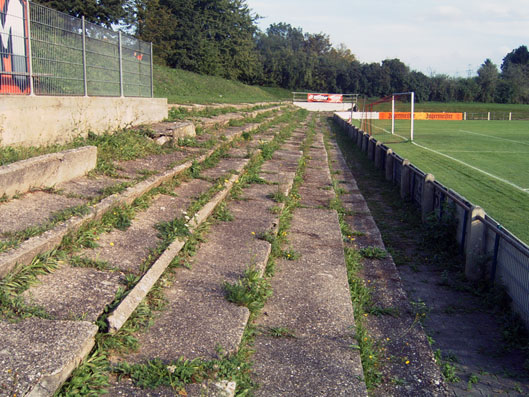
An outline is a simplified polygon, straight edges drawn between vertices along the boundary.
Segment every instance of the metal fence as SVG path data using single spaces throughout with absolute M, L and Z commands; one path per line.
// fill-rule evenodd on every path
M 529 247 L 497 222 L 456 192 L 435 181 L 432 175 L 427 174 L 395 153 L 389 148 L 335 114 L 335 119 L 348 135 L 368 156 L 374 162 L 376 167 L 384 171 L 387 180 L 400 188 L 401 197 L 412 201 L 421 211 L 425 220 L 428 214 L 434 213 L 440 220 L 450 207 L 457 222 L 456 239 L 466 259 L 465 273 L 471 262 L 478 262 L 484 271 L 482 276 L 489 277 L 492 282 L 500 282 L 504 285 L 513 301 L 513 308 L 521 317 L 529 328 Z
M 152 60 L 152 45 L 120 32 L 116 32 L 71 16 L 31 2 L 16 0 L 8 0 L 4 9 L 0 14 L 2 22 L 0 40 L 1 40 L 2 62 L 0 66 L 0 94 L 66 95 L 83 96 L 124 96 L 153 97 Z
M 516 120 L 529 120 L 529 112 L 520 111 L 516 112 L 504 112 L 494 111 L 492 112 L 464 112 L 463 120 L 496 120 L 507 121 Z

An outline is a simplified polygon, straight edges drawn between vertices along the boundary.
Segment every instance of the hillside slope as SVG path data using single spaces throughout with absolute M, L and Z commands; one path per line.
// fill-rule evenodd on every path
M 287 90 L 280 88 L 252 86 L 246 85 L 240 82 L 224 79 L 219 77 L 202 75 L 178 69 L 174 69 L 164 66 L 154 65 L 154 91 L 155 97 L 167 97 L 169 103 L 197 103 L 201 104 L 208 103 L 237 103 L 287 100 L 291 99 L 291 93 Z

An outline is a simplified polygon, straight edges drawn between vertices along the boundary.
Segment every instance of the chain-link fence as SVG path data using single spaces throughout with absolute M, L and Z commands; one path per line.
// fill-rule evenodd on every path
M 0 67 L 0 94 L 68 95 L 83 96 L 124 96 L 153 97 L 152 62 L 152 45 L 125 34 L 105 28 L 31 2 L 16 0 L 6 0 L 4 8 L 0 13 L 1 19 L 0 34 L 2 61 Z

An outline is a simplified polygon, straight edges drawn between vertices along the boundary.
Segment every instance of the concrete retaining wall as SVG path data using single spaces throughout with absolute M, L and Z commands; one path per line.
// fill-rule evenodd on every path
M 168 117 L 167 98 L 124 98 L 102 97 L 61 97 L 39 96 L 0 96 L 0 146 L 46 146 L 51 144 L 67 142 L 78 136 L 85 136 L 89 131 L 100 133 L 138 124 L 158 122 Z
M 36 157 L 10 164 L 0 167 L 0 197 L 5 195 L 10 197 L 18 193 L 25 193 L 33 187 L 48 187 L 84 175 L 96 167 L 97 155 L 97 147 L 93 146 L 79 148 L 65 151 Z

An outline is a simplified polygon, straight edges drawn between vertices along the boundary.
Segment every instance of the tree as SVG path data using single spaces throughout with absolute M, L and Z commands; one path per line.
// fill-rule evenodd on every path
M 508 66 L 513 64 L 518 65 L 529 65 L 529 52 L 526 46 L 524 45 L 512 51 L 503 58 L 503 62 L 501 66 L 501 70 L 504 71 Z
M 499 73 L 497 67 L 490 59 L 486 59 L 477 72 L 478 76 L 477 78 L 477 82 L 480 88 L 480 93 L 477 99 L 482 102 L 492 102 L 494 99 L 495 90 L 498 82 Z
M 76 17 L 84 16 L 87 21 L 102 25 L 109 27 L 113 24 L 120 22 L 126 18 L 128 9 L 128 0 L 36 0 L 36 2 L 59 11 L 67 13 Z
M 255 49 L 254 35 L 257 31 L 255 20 L 244 0 L 135 0 L 134 8 L 137 19 L 131 21 L 139 38 L 154 42 L 155 56 L 167 65 L 200 73 L 250 81 L 260 74 L 260 67 Z

